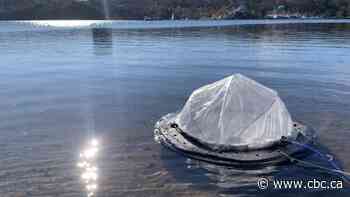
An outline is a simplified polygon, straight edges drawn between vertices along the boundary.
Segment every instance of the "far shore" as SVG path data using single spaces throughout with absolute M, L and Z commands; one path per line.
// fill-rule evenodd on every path
M 91 18 L 92 19 L 86 18 L 48 18 L 28 19 L 0 19 L 0 21 L 58 21 L 69 20 L 76 21 L 74 20 L 91 21 L 233 21 L 237 20 L 236 21 L 265 20 L 269 20 L 273 21 L 274 20 L 278 21 L 285 20 L 337 20 L 350 20 L 350 17 L 339 18 L 333 17 L 307 17 L 305 18 L 259 18 L 231 19 L 214 19 L 210 18 L 196 19 L 187 19 L 189 18 L 183 19 L 178 19 L 172 20 L 174 19 L 137 19 L 129 18 L 131 19 L 125 18 L 111 18 L 107 19 L 95 18 L 97 19 Z

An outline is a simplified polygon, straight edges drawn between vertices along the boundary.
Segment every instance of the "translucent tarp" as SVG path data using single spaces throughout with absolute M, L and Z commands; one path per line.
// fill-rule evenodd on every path
M 291 117 L 283 102 L 275 91 L 260 84 L 240 74 L 236 74 L 200 88 L 194 91 L 181 111 L 175 118 L 175 121 L 185 133 L 203 143 L 218 146 L 247 146 L 251 148 L 261 148 L 269 146 L 280 140 L 282 136 L 290 137 L 292 135 L 293 125 Z

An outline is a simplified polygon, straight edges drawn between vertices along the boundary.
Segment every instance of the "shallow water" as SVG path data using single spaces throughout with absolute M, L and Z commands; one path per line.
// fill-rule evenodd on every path
M 337 163 L 346 171 L 350 171 L 350 142 L 350 25 L 350 21 L 259 21 L 196 21 L 168 22 L 110 21 L 106 22 L 88 21 L 0 22 L 0 101 L 0 146 L 0 196 L 87 196 L 90 190 L 97 196 L 246 196 L 279 194 L 305 196 L 349 196 L 350 189 L 314 192 L 259 191 L 256 181 L 258 177 L 289 179 L 340 179 L 320 171 L 291 165 L 253 170 L 230 169 L 188 160 L 156 144 L 153 139 L 153 125 L 162 115 L 179 110 L 194 89 L 234 73 L 241 73 L 277 90 L 295 119 L 313 127 L 318 132 L 318 143 L 324 152 L 333 155 Z M 81 153 L 96 156 L 91 163 L 98 171 L 89 174 L 98 175 L 97 180 L 86 183 L 82 177 L 88 169 L 76 166 L 82 162 Z M 317 157 L 311 155 L 307 160 L 316 161 Z M 97 144 L 87 143 L 96 138 Z

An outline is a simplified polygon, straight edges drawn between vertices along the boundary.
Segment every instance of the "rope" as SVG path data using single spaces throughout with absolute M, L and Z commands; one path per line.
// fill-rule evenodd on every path
M 309 166 L 315 167 L 320 169 L 329 171 L 341 174 L 346 176 L 350 176 L 350 172 L 348 172 L 336 169 L 329 168 L 313 163 L 301 160 L 291 156 L 286 153 L 282 151 L 279 151 L 281 154 L 285 156 L 292 161 L 296 161 L 300 163 L 305 164 Z
M 309 150 L 315 153 L 321 158 L 329 162 L 332 166 L 334 168 L 337 170 L 342 170 L 332 161 L 334 160 L 329 160 L 326 156 L 316 149 L 306 144 L 303 144 L 296 141 L 290 140 L 286 140 L 290 143 L 295 145 L 300 146 Z
M 327 161 L 331 164 L 334 169 L 325 167 L 317 164 L 301 160 L 291 156 L 281 150 L 279 150 L 280 153 L 292 161 L 296 161 L 301 164 L 304 164 L 304 166 L 310 166 L 316 168 L 334 173 L 337 173 L 335 174 L 340 175 L 341 178 L 347 182 L 350 183 L 350 172 L 347 172 L 340 169 L 334 162 L 329 160 L 326 156 L 319 151 L 312 147 L 305 144 L 302 144 L 298 142 L 290 140 L 287 140 L 287 143 L 288 142 L 295 145 L 303 147 L 315 153 L 323 159 Z

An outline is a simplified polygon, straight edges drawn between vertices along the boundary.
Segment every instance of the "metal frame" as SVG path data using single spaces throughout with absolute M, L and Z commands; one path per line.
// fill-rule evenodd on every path
M 290 143 L 286 140 L 281 139 L 281 141 L 265 149 L 252 150 L 248 150 L 239 147 L 228 150 L 217 150 L 209 149 L 205 146 L 202 145 L 193 139 L 188 137 L 177 125 L 171 122 L 166 117 L 157 122 L 154 132 L 155 140 L 170 149 L 190 158 L 220 165 L 246 167 L 251 166 L 272 165 L 276 165 L 280 163 L 286 162 L 290 159 L 284 155 L 287 154 L 294 157 L 300 157 L 308 151 L 301 146 L 296 146 Z M 295 122 L 294 124 L 294 128 L 298 134 L 296 141 L 302 144 L 312 144 L 315 139 L 314 130 L 299 123 Z

